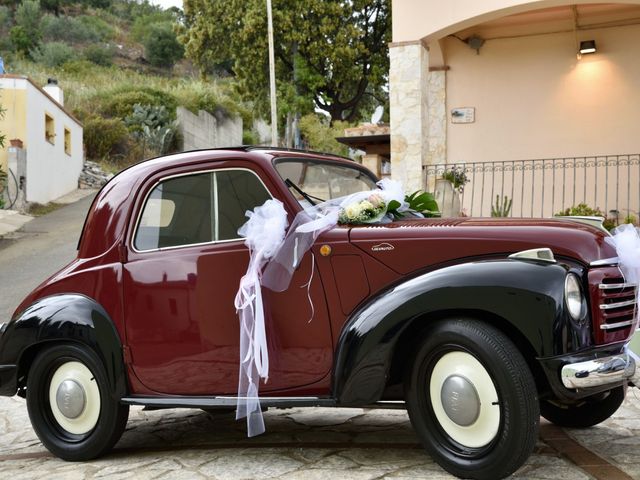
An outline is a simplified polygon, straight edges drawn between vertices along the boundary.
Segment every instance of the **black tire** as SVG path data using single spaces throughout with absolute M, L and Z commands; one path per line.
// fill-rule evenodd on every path
M 624 401 L 626 390 L 626 386 L 621 386 L 608 391 L 585 399 L 580 403 L 573 405 L 561 405 L 553 403 L 549 401 L 542 401 L 540 407 L 541 415 L 550 422 L 562 427 L 579 428 L 587 428 L 599 424 L 612 416 L 618 409 Z
M 526 362 L 514 344 L 499 330 L 482 322 L 469 319 L 450 319 L 437 324 L 425 331 L 425 338 L 415 354 L 412 368 L 405 381 L 405 397 L 411 422 L 428 453 L 447 471 L 461 478 L 492 480 L 506 477 L 518 469 L 531 454 L 538 438 L 539 418 L 539 402 L 534 380 Z M 452 380 L 459 381 L 461 377 L 474 387 L 452 389 L 449 396 L 443 394 Z M 471 403 L 458 402 L 464 392 L 476 392 Z
M 120 438 L 126 426 L 130 406 L 120 404 L 111 394 L 104 367 L 94 352 L 87 348 L 78 345 L 64 344 L 47 348 L 36 357 L 28 373 L 26 399 L 29 416 L 34 430 L 45 447 L 52 453 L 62 459 L 69 461 L 83 461 L 95 458 L 107 452 Z M 84 390 L 84 400 L 81 412 L 74 418 L 66 418 L 56 404 L 52 405 L 50 401 L 50 388 L 53 380 L 59 386 L 58 380 L 73 378 L 77 385 L 88 385 Z M 67 427 L 60 424 L 65 421 L 69 422 Z M 74 376 L 74 370 L 83 374 Z M 69 432 L 74 429 L 87 431 Z

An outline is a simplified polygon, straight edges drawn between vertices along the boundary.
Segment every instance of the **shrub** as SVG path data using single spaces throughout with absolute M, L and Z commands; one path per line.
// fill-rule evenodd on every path
M 154 66 L 162 68 L 172 68 L 176 62 L 184 56 L 184 48 L 178 41 L 172 26 L 170 23 L 158 23 L 150 26 L 149 30 L 144 40 L 145 54 L 148 61 Z
M 64 73 L 75 76 L 80 76 L 88 74 L 95 69 L 95 64 L 87 60 L 72 60 L 65 63 L 61 68 Z
M 92 159 L 102 159 L 110 155 L 120 154 L 124 153 L 126 144 L 128 137 L 128 130 L 122 121 L 118 119 L 107 119 L 99 117 L 94 117 L 87 120 L 84 125 L 84 131 L 83 138 L 85 145 L 87 158 Z
M 245 145 L 257 145 L 259 141 L 258 136 L 254 131 L 250 130 L 243 130 L 242 139 L 242 144 Z
M 22 27 L 27 34 L 32 37 L 36 45 L 40 38 L 40 21 L 41 15 L 40 4 L 38 0 L 25 0 L 15 9 L 15 25 Z
M 113 58 L 114 54 L 113 49 L 107 46 L 103 46 L 95 44 L 93 45 L 88 45 L 83 51 L 83 55 L 84 59 L 97 65 L 104 66 L 111 66 L 113 63 Z
M 344 136 L 344 129 L 349 126 L 347 122 L 336 121 L 331 127 L 327 118 L 314 114 L 309 114 L 302 117 L 300 121 L 300 127 L 301 133 L 306 141 L 309 149 L 329 153 L 344 155 L 348 155 L 348 147 L 336 141 L 335 137 Z
M 28 55 L 31 50 L 36 47 L 37 43 L 36 43 L 34 38 L 29 35 L 23 27 L 17 25 L 12 27 L 9 33 L 10 39 L 12 44 L 16 51 L 26 55 Z
M 134 40 L 141 43 L 144 43 L 149 33 L 152 26 L 158 24 L 168 24 L 170 25 L 176 20 L 174 14 L 170 12 L 160 10 L 141 15 L 133 16 L 134 20 L 131 29 L 131 35 Z
M 568 208 L 564 210 L 557 213 L 556 216 L 595 216 L 604 218 L 603 226 L 608 230 L 611 230 L 616 227 L 616 223 L 614 219 L 607 218 L 606 214 L 601 211 L 598 207 L 594 208 L 589 207 L 586 203 L 581 203 L 579 204 Z
M 0 32 L 4 32 L 6 27 L 7 29 L 10 24 L 10 20 L 11 16 L 10 10 L 7 6 L 3 5 L 0 5 Z
M 91 15 L 82 15 L 76 18 L 80 22 L 95 35 L 96 35 L 99 40 L 106 41 L 113 39 L 115 36 L 115 29 L 105 21 L 101 18 Z
M 175 111 L 177 102 L 174 96 L 160 90 L 144 87 L 130 87 L 128 88 L 108 91 L 103 93 L 98 100 L 96 107 L 101 114 L 107 117 L 114 117 L 122 119 L 132 114 L 135 104 L 157 106 L 164 106 L 169 113 L 172 119 L 175 119 Z
M 40 26 L 44 39 L 48 41 L 62 41 L 70 43 L 95 42 L 101 40 L 101 35 L 90 26 L 85 24 L 75 17 L 57 16 L 51 14 L 47 14 L 42 17 Z
M 44 44 L 30 52 L 32 59 L 36 62 L 52 68 L 57 67 L 75 58 L 75 53 L 72 47 L 62 42 L 50 42 Z

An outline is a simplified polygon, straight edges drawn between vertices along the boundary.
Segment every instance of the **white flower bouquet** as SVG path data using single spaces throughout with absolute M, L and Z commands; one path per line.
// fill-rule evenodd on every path
M 387 205 L 382 196 L 376 193 L 371 193 L 364 199 L 350 203 L 341 207 L 339 213 L 338 222 L 342 224 L 364 224 L 380 222 L 387 212 Z

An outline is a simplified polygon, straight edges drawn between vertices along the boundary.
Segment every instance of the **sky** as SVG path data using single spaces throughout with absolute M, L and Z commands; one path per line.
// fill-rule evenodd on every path
M 183 1 L 181 0 L 150 0 L 150 3 L 161 6 L 165 9 L 173 6 L 177 6 L 177 7 L 182 9 L 183 5 Z

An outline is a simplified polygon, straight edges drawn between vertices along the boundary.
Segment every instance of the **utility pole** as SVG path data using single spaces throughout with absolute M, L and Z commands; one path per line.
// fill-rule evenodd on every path
M 272 142 L 272 146 L 278 146 L 277 112 L 276 101 L 275 69 L 274 49 L 273 30 L 272 9 L 271 0 L 266 0 L 267 6 L 268 28 L 269 63 L 270 75 L 270 88 L 271 110 L 271 120 Z

